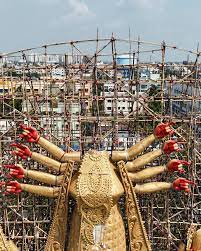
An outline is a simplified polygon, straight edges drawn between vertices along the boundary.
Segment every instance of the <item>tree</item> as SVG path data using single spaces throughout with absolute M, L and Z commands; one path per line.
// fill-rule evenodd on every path
M 160 100 L 157 100 L 155 99 L 157 95 L 160 91 L 161 90 L 156 87 L 158 86 L 152 85 L 151 86 L 149 90 L 149 97 L 152 97 L 151 102 L 149 102 L 148 107 L 155 112 L 159 113 L 161 112 L 161 108 L 162 108 Z

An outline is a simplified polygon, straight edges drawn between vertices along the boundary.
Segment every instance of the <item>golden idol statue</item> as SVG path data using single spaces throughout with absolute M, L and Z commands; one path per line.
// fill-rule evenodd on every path
M 174 151 L 179 151 L 179 146 L 175 140 L 170 140 L 164 143 L 162 148 L 137 156 L 155 141 L 174 133 L 170 123 L 162 123 L 155 128 L 154 133 L 149 136 L 127 150 L 123 151 L 114 151 L 110 154 L 105 151 L 100 152 L 93 150 L 89 151 L 83 156 L 78 152 L 65 152 L 55 145 L 39 135 L 37 131 L 33 128 L 25 125 L 21 125 L 22 133 L 20 137 L 32 143 L 37 143 L 44 149 L 53 156 L 53 159 L 32 151 L 25 145 L 17 143 L 11 144 L 14 148 L 13 154 L 24 159 L 30 158 L 40 163 L 50 169 L 58 172 L 58 176 L 48 173 L 24 169 L 22 165 L 17 164 L 7 165 L 3 166 L 9 169 L 10 175 L 15 178 L 19 179 L 27 177 L 53 186 L 32 185 L 18 182 L 14 180 L 1 184 L 5 187 L 6 193 L 19 193 L 24 191 L 47 197 L 57 198 L 57 202 L 45 249 L 44 251 L 62 251 L 66 250 L 71 251 L 94 251 L 98 250 L 117 251 L 126 251 L 126 238 L 124 225 L 118 203 L 121 196 L 125 195 L 125 209 L 127 217 L 129 235 L 130 251 L 147 251 L 151 250 L 151 246 L 146 234 L 136 197 L 136 193 L 151 193 L 171 189 L 182 190 L 189 192 L 189 186 L 192 182 L 184 178 L 178 178 L 173 183 L 165 182 L 153 182 L 138 184 L 140 182 L 153 177 L 163 172 L 184 172 L 183 165 L 189 165 L 187 161 L 174 159 L 169 161 L 166 165 L 143 168 L 149 163 L 163 154 L 169 154 Z M 67 222 L 68 202 L 69 194 L 77 201 L 73 214 L 71 222 Z M 67 233 L 67 224 L 70 224 L 70 233 Z M 68 244 L 66 243 L 67 235 L 69 236 Z

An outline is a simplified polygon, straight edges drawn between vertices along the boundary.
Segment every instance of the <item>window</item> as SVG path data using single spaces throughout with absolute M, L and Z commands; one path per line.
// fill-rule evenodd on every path
M 141 85 L 141 89 L 146 89 L 147 87 L 147 85 L 143 84 Z
M 107 107 L 107 110 L 111 110 L 111 107 Z
M 8 93 L 8 89 L 0 89 L 0 93 Z

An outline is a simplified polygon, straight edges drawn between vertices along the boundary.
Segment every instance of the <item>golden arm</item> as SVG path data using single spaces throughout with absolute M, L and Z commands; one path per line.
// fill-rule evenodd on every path
M 11 181 L 6 184 L 6 191 L 9 193 L 20 193 L 21 191 L 25 191 L 29 193 L 35 194 L 40 196 L 51 197 L 49 198 L 54 198 L 58 197 L 61 187 L 48 187 L 44 186 L 34 185 L 23 183 L 19 183 L 16 181 Z
M 179 177 L 171 183 L 163 182 L 152 182 L 139 185 L 137 183 L 136 186 L 134 188 L 135 192 L 138 193 L 150 193 L 162 191 L 168 190 L 172 188 L 178 191 L 182 191 L 182 190 L 187 193 L 191 192 L 190 191 L 190 185 L 194 185 L 195 184 L 191 181 L 184 178 Z
M 68 162 L 66 161 L 70 160 L 74 161 L 79 162 L 81 157 L 80 152 L 73 152 L 67 153 L 65 152 L 60 148 L 46 139 L 42 137 L 40 137 L 38 141 L 38 144 L 47 151 L 54 157 L 58 160 L 62 162 Z
M 79 152 L 66 153 L 60 148 L 46 139 L 40 136 L 36 129 L 30 126 L 29 126 L 22 124 L 20 126 L 21 130 L 22 128 L 22 132 L 19 136 L 24 139 L 31 143 L 36 143 L 38 144 L 52 155 L 53 157 L 62 162 L 65 162 L 69 160 L 76 161 L 80 161 L 80 156 L 81 156 Z
M 53 175 L 51 174 L 38 171 L 32 170 L 25 170 L 24 175 L 25 177 L 36 180 L 40 182 L 41 182 L 51 185 L 57 186 L 61 185 L 64 177 L 63 175 L 56 176 L 58 175 Z
M 136 184 L 135 188 L 134 186 L 134 191 L 137 193 L 141 194 L 146 193 L 152 193 L 156 192 L 165 191 L 170 189 L 173 188 L 173 184 L 172 183 L 162 182 L 152 182 L 143 184 L 140 185 Z
M 54 170 L 58 172 L 64 172 L 66 169 L 66 165 L 67 167 L 68 163 L 62 163 L 58 161 L 43 155 L 36 152 L 31 152 L 31 150 L 25 145 L 18 143 L 13 143 L 12 146 L 16 147 L 16 148 L 12 153 L 17 156 L 19 156 L 24 159 L 26 159 L 29 157 L 47 167 L 50 169 Z
M 155 159 L 160 156 L 164 153 L 169 154 L 172 152 L 180 150 L 179 149 L 179 147 L 176 141 L 172 140 L 168 140 L 170 141 L 165 142 L 162 148 L 163 149 L 159 149 L 146 153 L 132 161 L 130 161 L 126 163 L 126 167 L 128 171 L 133 172 L 140 169 L 146 165 L 147 164 L 151 162 Z
M 49 187 L 36 185 L 24 184 L 24 183 L 22 184 L 21 182 L 20 186 L 22 190 L 27 192 L 42 196 L 53 198 L 59 197 L 58 196 L 61 188 L 59 187 Z
M 138 170 L 145 166 L 145 165 L 149 163 L 155 159 L 163 154 L 163 151 L 160 149 L 156 149 L 158 150 L 155 150 L 151 152 L 149 152 L 143 155 L 132 161 L 130 161 L 126 163 L 126 167 L 129 172 L 133 172 Z
M 134 173 L 132 173 L 128 172 L 128 175 L 131 180 L 131 181 L 136 182 L 148 179 L 153 177 L 157 175 L 166 171 L 167 171 L 167 167 L 165 166 L 157 166 L 153 167 L 147 168 L 141 171 Z
M 175 172 L 184 173 L 185 171 L 185 166 L 189 166 L 190 164 L 190 163 L 184 160 L 175 159 L 171 159 L 166 165 L 160 166 L 150 167 L 146 168 L 141 171 L 137 172 L 128 172 L 128 174 L 131 180 L 136 182 L 138 181 L 147 179 L 166 171 L 172 173 L 170 172 Z
M 36 161 L 52 170 L 54 170 L 58 172 L 62 172 L 61 173 L 65 171 L 67 166 L 67 163 L 62 163 L 56 160 L 50 158 L 41 154 L 34 152 L 32 152 L 31 158 Z
M 113 151 L 112 154 L 111 159 L 116 162 L 116 161 L 125 160 L 130 160 L 132 159 L 140 153 L 144 151 L 150 144 L 154 142 L 156 138 L 154 134 L 151 134 L 151 135 L 147 137 L 130 148 L 126 151 Z
M 141 153 L 150 145 L 157 139 L 161 139 L 173 133 L 173 129 L 170 126 L 173 124 L 170 122 L 166 122 L 168 123 L 162 123 L 156 126 L 155 130 L 154 128 L 154 133 L 150 135 L 133 146 L 126 151 L 116 151 L 112 152 L 112 154 L 111 159 L 116 162 L 122 160 L 126 161 L 131 160 L 139 154 Z
M 14 178 L 20 179 L 25 178 L 29 178 L 51 185 L 56 185 L 54 186 L 60 185 L 62 184 L 64 177 L 63 175 L 59 175 L 59 176 L 43 172 L 34 170 L 30 170 L 24 169 L 22 165 L 20 164 L 10 164 L 2 166 L 5 167 L 3 168 L 9 169 L 9 175 L 10 175 Z

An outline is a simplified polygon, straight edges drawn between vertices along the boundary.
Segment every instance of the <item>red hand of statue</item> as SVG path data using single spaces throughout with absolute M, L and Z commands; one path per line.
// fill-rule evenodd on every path
M 23 131 L 22 134 L 19 135 L 19 137 L 24 139 L 28 141 L 29 142 L 33 143 L 33 142 L 37 143 L 40 137 L 36 129 L 32 127 L 24 125 L 25 124 L 21 124 L 20 127 Z
M 175 124 L 172 122 L 168 122 L 166 123 L 162 123 L 156 126 L 156 127 L 154 131 L 155 136 L 158 138 L 163 138 L 169 135 L 171 135 L 175 132 L 174 131 L 171 127 L 172 124 Z
M 163 148 L 164 153 L 169 154 L 175 151 L 180 151 L 179 147 L 176 141 L 174 140 L 170 140 L 166 142 L 165 141 Z
M 188 166 L 191 164 L 188 162 L 183 160 L 173 159 L 174 160 L 170 160 L 167 164 L 166 166 L 167 166 L 169 172 L 177 171 L 181 173 L 183 173 L 186 171 L 183 168 L 183 166 Z
M 21 166 L 12 164 L 7 164 L 9 165 L 3 165 L 3 167 L 9 169 L 10 171 L 10 176 L 14 177 L 15 178 L 22 179 L 24 176 L 24 170 Z
M 178 191 L 184 190 L 186 192 L 190 192 L 189 184 L 190 186 L 190 184 L 195 185 L 194 182 L 188 180 L 184 178 L 180 178 L 176 179 L 173 183 L 173 188 L 176 190 L 180 190 Z
M 7 193 L 12 193 L 17 194 L 21 192 L 22 192 L 20 184 L 16 181 L 11 181 L 6 184 L 6 189 Z
M 16 151 L 15 149 L 12 153 L 17 156 L 19 156 L 23 159 L 28 159 L 26 158 L 31 157 L 32 153 L 28 147 L 22 144 L 16 143 L 14 143 L 10 145 L 16 147 Z

